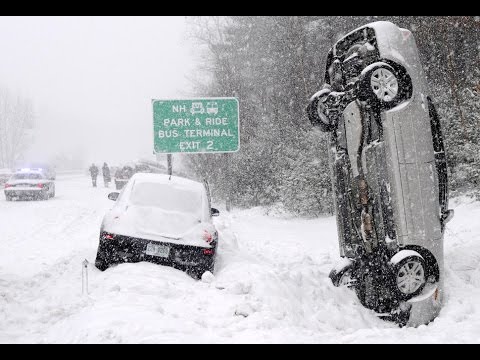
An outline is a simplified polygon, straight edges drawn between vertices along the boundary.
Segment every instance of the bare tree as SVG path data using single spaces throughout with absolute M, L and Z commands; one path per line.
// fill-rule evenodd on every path
M 0 89 L 0 167 L 7 167 L 12 168 L 17 160 L 21 158 L 28 145 L 28 135 L 29 131 L 33 126 L 33 109 L 31 101 L 20 96 L 13 98 L 7 89 Z

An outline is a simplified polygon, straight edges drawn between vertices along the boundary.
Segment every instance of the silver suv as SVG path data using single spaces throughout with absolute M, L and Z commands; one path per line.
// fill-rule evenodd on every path
M 374 22 L 352 31 L 337 42 L 328 53 L 324 87 L 313 96 L 307 108 L 308 117 L 313 125 L 330 134 L 330 150 L 341 261 L 329 274 L 335 286 L 346 285 L 354 289 L 363 305 L 374 310 L 382 316 L 403 325 L 414 326 L 430 322 L 440 311 L 443 295 L 444 268 L 443 259 L 443 234 L 446 222 L 452 217 L 453 211 L 448 209 L 447 171 L 445 153 L 439 119 L 428 88 L 412 33 L 389 22 Z

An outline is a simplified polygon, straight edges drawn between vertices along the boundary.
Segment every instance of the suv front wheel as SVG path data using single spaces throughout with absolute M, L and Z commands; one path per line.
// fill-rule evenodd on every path
M 407 300 L 419 294 L 423 289 L 426 283 L 426 266 L 423 257 L 417 252 L 409 250 L 402 250 L 393 257 L 392 260 L 396 258 L 401 259 L 397 261 L 392 261 L 395 289 L 399 297 L 404 300 Z

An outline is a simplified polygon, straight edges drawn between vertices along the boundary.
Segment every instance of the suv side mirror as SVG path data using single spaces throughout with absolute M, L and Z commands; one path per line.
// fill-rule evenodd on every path
M 453 209 L 449 209 L 442 213 L 441 218 L 442 225 L 447 223 L 452 219 L 454 215 L 454 211 Z
M 211 208 L 211 216 L 219 216 L 220 213 L 218 209 L 214 208 Z
M 112 192 L 108 194 L 108 199 L 115 201 L 116 201 L 119 195 L 119 192 Z

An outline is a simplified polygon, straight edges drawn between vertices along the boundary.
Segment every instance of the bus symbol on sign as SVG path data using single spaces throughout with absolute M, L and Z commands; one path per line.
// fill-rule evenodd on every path
M 192 115 L 197 114 L 204 114 L 205 112 L 205 110 L 202 103 L 200 102 L 193 102 L 191 107 L 190 111 Z
M 217 102 L 207 102 L 206 108 L 207 114 L 211 114 L 216 115 L 218 114 L 218 107 Z

